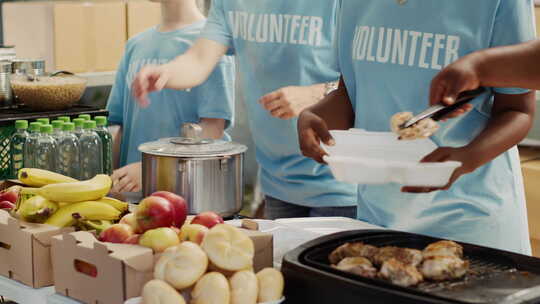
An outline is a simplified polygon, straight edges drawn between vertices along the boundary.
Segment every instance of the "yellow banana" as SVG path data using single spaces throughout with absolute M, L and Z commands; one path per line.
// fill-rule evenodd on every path
M 61 208 L 44 223 L 47 224 L 59 227 L 66 227 L 75 224 L 78 217 L 86 220 L 118 220 L 122 212 L 107 204 L 98 202 L 81 202 L 67 205 Z
M 67 203 L 85 202 L 88 201 L 98 200 L 105 196 L 110 190 L 112 185 L 112 181 L 110 177 L 106 175 L 98 175 L 91 179 L 86 181 L 53 184 L 47 185 L 41 188 L 22 188 L 22 194 L 33 194 L 40 195 L 52 201 Z
M 45 186 L 51 184 L 73 182 L 77 182 L 77 180 L 60 174 L 45 170 L 39 169 L 28 168 L 24 168 L 19 170 L 18 174 L 18 178 L 22 183 L 31 187 L 40 187 Z
M 104 197 L 96 201 L 99 202 L 105 203 L 109 205 L 110 205 L 123 213 L 124 212 L 128 211 L 129 206 L 128 203 L 112 198 L 108 197 Z
M 22 202 L 17 212 L 21 217 L 24 220 L 28 222 L 39 223 L 43 223 L 53 214 L 60 208 L 57 203 L 50 201 L 45 198 L 41 196 L 34 196 L 30 198 L 23 201 Z

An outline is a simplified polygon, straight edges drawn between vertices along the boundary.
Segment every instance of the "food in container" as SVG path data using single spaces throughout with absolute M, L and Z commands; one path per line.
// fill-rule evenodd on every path
M 14 94 L 19 98 L 19 100 L 27 106 L 35 110 L 45 111 L 50 110 L 64 110 L 71 107 L 81 99 L 86 87 L 86 79 L 71 75 L 53 76 L 42 76 L 32 80 L 28 77 L 23 75 L 18 75 L 13 77 L 11 83 Z
M 435 120 L 428 118 L 422 120 L 410 127 L 406 128 L 401 128 L 402 125 L 408 121 L 413 118 L 413 113 L 409 112 L 402 112 L 394 115 L 391 119 L 391 127 L 392 131 L 398 135 L 399 139 L 406 140 L 411 140 L 428 138 L 434 134 L 439 128 L 439 126 Z

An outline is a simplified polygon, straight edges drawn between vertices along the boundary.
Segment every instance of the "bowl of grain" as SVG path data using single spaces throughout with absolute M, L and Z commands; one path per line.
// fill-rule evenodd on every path
M 87 80 L 83 78 L 72 75 L 42 76 L 35 78 L 29 77 L 25 75 L 16 75 L 11 80 L 11 85 L 14 95 L 18 98 L 20 102 L 32 109 L 40 111 L 63 110 L 71 108 L 76 103 L 80 100 L 86 88 Z

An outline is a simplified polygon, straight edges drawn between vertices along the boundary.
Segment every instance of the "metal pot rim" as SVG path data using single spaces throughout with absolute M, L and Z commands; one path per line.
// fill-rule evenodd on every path
M 214 155 L 210 154 L 206 155 L 177 155 L 165 153 L 154 153 L 146 151 L 141 151 L 142 154 L 145 155 L 157 157 L 163 157 L 179 159 L 188 160 L 212 160 L 228 158 L 234 156 L 240 155 L 244 155 L 247 150 L 247 146 L 243 146 L 231 151 L 223 153 L 216 154 Z

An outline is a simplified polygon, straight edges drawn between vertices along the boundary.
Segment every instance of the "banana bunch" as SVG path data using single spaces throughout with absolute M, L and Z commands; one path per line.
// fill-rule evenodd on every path
M 40 188 L 22 188 L 21 193 L 29 197 L 20 203 L 17 213 L 25 221 L 48 224 L 59 227 L 73 226 L 82 230 L 94 230 L 101 231 L 112 225 L 114 221 L 119 220 L 122 215 L 128 212 L 128 204 L 112 198 L 106 197 L 112 187 L 112 179 L 106 175 L 98 175 L 87 181 L 78 181 L 62 175 L 44 170 L 24 168 L 19 171 L 19 179 L 28 185 Z

